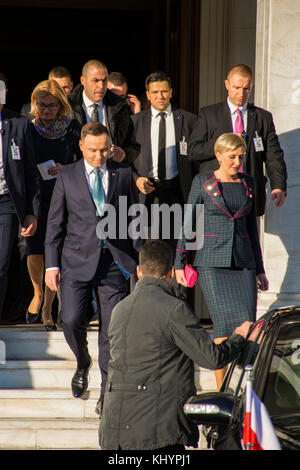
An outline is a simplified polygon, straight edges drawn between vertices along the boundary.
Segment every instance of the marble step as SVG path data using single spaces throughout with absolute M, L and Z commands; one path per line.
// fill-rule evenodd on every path
M 98 437 L 99 419 L 38 419 L 34 420 L 30 419 L 26 420 L 0 418 L 0 449 L 5 450 L 95 450 L 99 450 Z
M 99 390 L 94 390 L 88 389 L 86 393 L 79 399 L 73 397 L 70 389 L 66 390 L 50 389 L 45 388 L 43 389 L 12 389 L 0 390 L 0 417 L 7 419 L 83 419 L 94 419 L 98 416 L 95 412 L 95 407 L 100 394 Z
M 76 361 L 66 360 L 30 360 L 26 361 L 20 360 L 12 360 L 0 365 L 0 389 L 37 389 L 41 388 L 64 389 L 70 389 L 71 381 L 76 369 Z M 89 388 L 94 389 L 99 389 L 101 381 L 100 377 L 100 373 L 97 361 L 93 360 L 93 363 L 89 373 Z
M 0 328 L 0 339 L 2 350 L 5 349 L 5 360 L 53 360 L 57 359 L 74 360 L 73 354 L 67 344 L 62 330 L 46 332 L 42 329 L 42 325 L 29 328 L 25 325 L 15 329 Z M 98 333 L 96 327 L 90 327 L 87 335 L 89 352 L 93 359 L 97 360 L 98 352 Z

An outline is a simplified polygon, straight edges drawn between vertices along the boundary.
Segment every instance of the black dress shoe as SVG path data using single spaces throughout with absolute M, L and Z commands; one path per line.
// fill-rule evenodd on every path
M 57 327 L 54 323 L 53 325 L 44 325 L 44 329 L 47 331 L 57 331 Z
M 78 367 L 72 379 L 71 385 L 72 389 L 73 396 L 76 398 L 79 398 L 84 394 L 87 389 L 88 385 L 88 378 L 90 367 L 91 369 L 92 361 L 90 357 L 90 364 L 87 368 L 83 369 L 79 369 Z
M 101 395 L 98 401 L 97 402 L 95 409 L 95 411 L 99 416 L 100 419 L 102 416 L 103 407 L 104 399 L 104 395 Z
M 34 314 L 33 314 L 28 311 L 26 313 L 26 322 L 27 324 L 31 324 L 39 322 L 40 317 L 40 313 Z

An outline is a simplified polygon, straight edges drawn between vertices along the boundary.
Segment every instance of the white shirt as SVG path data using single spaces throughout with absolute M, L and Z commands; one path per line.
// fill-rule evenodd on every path
M 104 110 L 103 101 L 100 101 L 95 103 L 90 100 L 86 95 L 84 91 L 83 92 L 82 96 L 83 100 L 83 108 L 85 112 L 86 116 L 87 122 L 90 122 L 94 107 L 94 104 L 97 104 L 98 108 L 99 122 L 106 126 L 105 114 Z
M 176 142 L 174 120 L 173 115 L 170 104 L 164 112 L 166 113 L 165 121 L 166 125 L 166 180 L 171 179 L 178 175 L 178 172 L 176 156 Z M 151 106 L 151 155 L 149 167 L 149 176 L 158 179 L 158 154 L 159 132 L 159 125 L 161 117 L 157 115 L 161 112 Z
M 231 116 L 232 122 L 232 127 L 234 132 L 235 126 L 235 121 L 237 117 L 237 113 L 236 112 L 237 106 L 233 105 L 230 101 L 228 97 L 227 100 L 227 102 L 230 109 Z M 243 123 L 244 121 L 244 126 L 245 134 L 247 131 L 247 103 L 240 107 L 238 108 L 242 111 Z

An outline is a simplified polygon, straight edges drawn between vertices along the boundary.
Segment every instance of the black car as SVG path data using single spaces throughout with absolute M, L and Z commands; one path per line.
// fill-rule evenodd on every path
M 255 324 L 261 323 L 260 333 L 256 341 L 246 341 L 243 349 L 239 356 L 230 366 L 226 375 L 220 392 L 204 392 L 190 398 L 184 407 L 184 411 L 195 422 L 202 425 L 207 438 L 208 447 L 218 450 L 243 450 L 242 442 L 243 424 L 245 412 L 245 389 L 247 377 L 245 369 L 247 365 L 253 365 L 253 390 L 267 408 L 282 450 L 300 450 L 300 305 L 273 310 L 262 316 Z

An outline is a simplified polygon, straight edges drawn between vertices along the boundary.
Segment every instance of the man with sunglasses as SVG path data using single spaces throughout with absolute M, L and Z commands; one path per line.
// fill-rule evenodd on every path
M 80 79 L 81 83 L 74 88 L 73 92 L 69 95 L 69 100 L 74 112 L 74 117 L 83 125 L 89 122 L 99 122 L 107 127 L 112 141 L 112 155 L 114 160 L 128 164 L 135 160 L 139 152 L 139 147 L 136 143 L 133 136 L 133 124 L 130 117 L 130 110 L 127 105 L 126 100 L 118 96 L 107 89 L 108 79 L 108 70 L 104 63 L 98 60 L 90 60 L 83 65 L 82 74 Z

